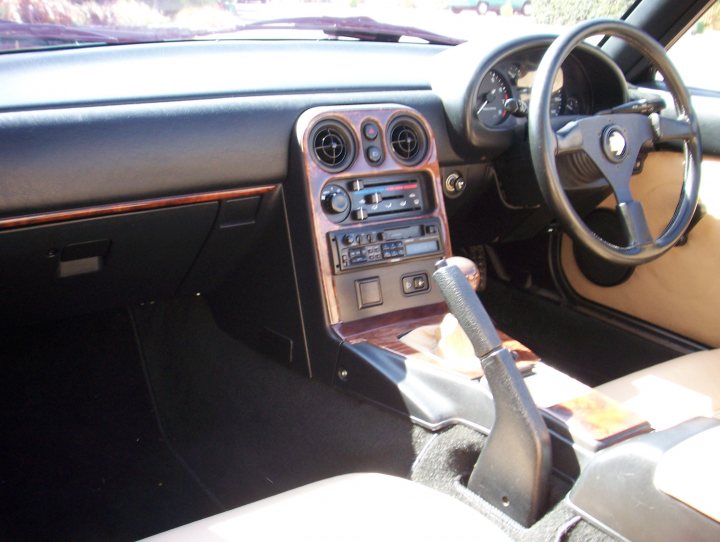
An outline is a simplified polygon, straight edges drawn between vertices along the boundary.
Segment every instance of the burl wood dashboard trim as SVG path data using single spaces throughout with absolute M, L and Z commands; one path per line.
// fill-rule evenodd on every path
M 448 309 L 445 303 L 439 303 L 372 317 L 354 322 L 337 324 L 333 328 L 337 334 L 351 344 L 365 341 L 405 357 L 423 355 L 411 346 L 399 340 L 401 336 L 421 326 L 440 324 Z M 521 371 L 525 366 L 541 361 L 539 357 L 527 347 L 498 330 L 498 334 L 503 342 L 503 346 L 512 352 Z M 482 369 L 459 373 L 473 379 L 483 376 Z M 440 365 L 433 360 L 425 358 L 430 363 Z
M 431 180 L 431 196 L 434 201 L 434 208 L 428 213 L 412 216 L 413 219 L 438 218 L 442 226 L 440 233 L 444 248 L 444 257 L 452 255 L 443 198 L 442 185 L 434 133 L 430 125 L 420 113 L 409 107 L 397 104 L 320 107 L 311 109 L 301 114 L 296 126 L 296 135 L 303 157 L 303 175 L 306 185 L 309 215 L 312 221 L 315 254 L 318 262 L 328 320 L 331 325 L 340 323 L 340 311 L 336 296 L 332 262 L 327 240 L 328 233 L 350 227 L 362 226 L 366 223 L 338 224 L 328 219 L 322 208 L 320 197 L 322 189 L 328 184 L 345 182 L 360 178 L 364 179 L 400 175 L 423 175 Z M 338 121 L 350 130 L 355 140 L 356 154 L 354 161 L 346 170 L 336 173 L 331 173 L 321 168 L 312 157 L 310 139 L 314 126 L 325 120 Z M 408 116 L 419 122 L 427 135 L 428 141 L 425 157 L 416 165 L 410 167 L 396 161 L 388 145 L 386 129 L 397 116 Z M 373 144 L 381 146 L 385 159 L 378 165 L 371 165 L 364 155 L 362 141 L 362 127 L 365 122 L 373 120 L 381 130 Z M 371 222 L 379 227 L 406 221 L 410 217 L 402 216 L 394 219 Z
M 651 428 L 649 422 L 598 391 L 590 389 L 586 394 L 543 409 L 562 422 L 573 431 L 583 433 L 593 440 L 602 443 L 598 448 L 605 447 L 637 434 L 649 432 Z
M 0 219 L 0 229 L 9 229 L 98 217 L 170 207 L 174 207 L 199 203 L 218 201 L 261 195 L 274 191 L 280 185 L 264 185 L 261 186 L 165 197 L 118 203 L 42 213 Z

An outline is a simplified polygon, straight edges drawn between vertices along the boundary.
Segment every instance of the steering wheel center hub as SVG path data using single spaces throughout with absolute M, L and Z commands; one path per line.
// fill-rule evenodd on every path
M 614 163 L 620 163 L 624 160 L 628 153 L 628 142 L 626 136 L 618 126 L 612 125 L 604 129 L 602 136 L 602 144 L 603 152 L 610 161 Z

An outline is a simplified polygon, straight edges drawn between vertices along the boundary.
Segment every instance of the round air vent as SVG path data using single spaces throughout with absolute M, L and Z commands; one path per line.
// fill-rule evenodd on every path
M 353 160 L 355 155 L 355 149 L 354 140 L 349 130 L 342 124 L 336 121 L 325 121 L 318 124 L 313 130 L 310 140 L 314 157 L 321 167 L 326 170 L 332 172 L 336 172 L 341 171 L 348 167 Z
M 420 162 L 425 156 L 427 149 L 427 137 L 424 130 L 418 121 L 409 117 L 399 117 L 392 122 L 388 130 L 390 137 L 390 147 L 396 159 L 400 162 L 407 165 L 414 165 Z

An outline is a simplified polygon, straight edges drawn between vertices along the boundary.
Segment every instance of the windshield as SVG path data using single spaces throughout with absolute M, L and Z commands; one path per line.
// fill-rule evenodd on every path
M 479 38 L 506 37 L 511 33 L 554 32 L 566 25 L 593 17 L 621 17 L 632 4 L 632 0 L 305 0 L 0 0 L 0 48 L 6 51 L 44 48 L 193 39 L 352 39 L 379 41 L 402 41 L 452 44 Z

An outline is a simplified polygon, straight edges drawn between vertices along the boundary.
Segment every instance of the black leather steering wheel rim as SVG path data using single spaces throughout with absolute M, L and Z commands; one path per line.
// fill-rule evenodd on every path
M 697 206 L 702 155 L 698 123 L 685 85 L 663 48 L 648 34 L 625 22 L 601 19 L 581 23 L 556 39 L 546 52 L 537 70 L 529 104 L 528 127 L 533 166 L 545 201 L 570 236 L 603 259 L 620 265 L 639 265 L 659 257 L 675 245 L 689 225 Z M 600 114 L 579 119 L 556 131 L 551 125 L 550 106 L 555 77 L 564 60 L 586 38 L 601 34 L 620 38 L 631 44 L 659 69 L 674 100 L 677 116 L 675 120 L 653 114 L 649 116 L 640 113 Z M 646 145 L 672 140 L 682 140 L 685 163 L 683 183 L 675 213 L 662 233 L 654 240 L 650 234 L 641 204 L 632 198 L 629 187 L 630 178 L 640 150 Z M 629 246 L 617 246 L 602 239 L 589 229 L 573 207 L 562 185 L 555 160 L 559 153 L 585 151 L 611 185 L 618 203 L 616 208 L 623 222 L 629 241 Z M 623 152 L 617 152 L 624 143 Z

